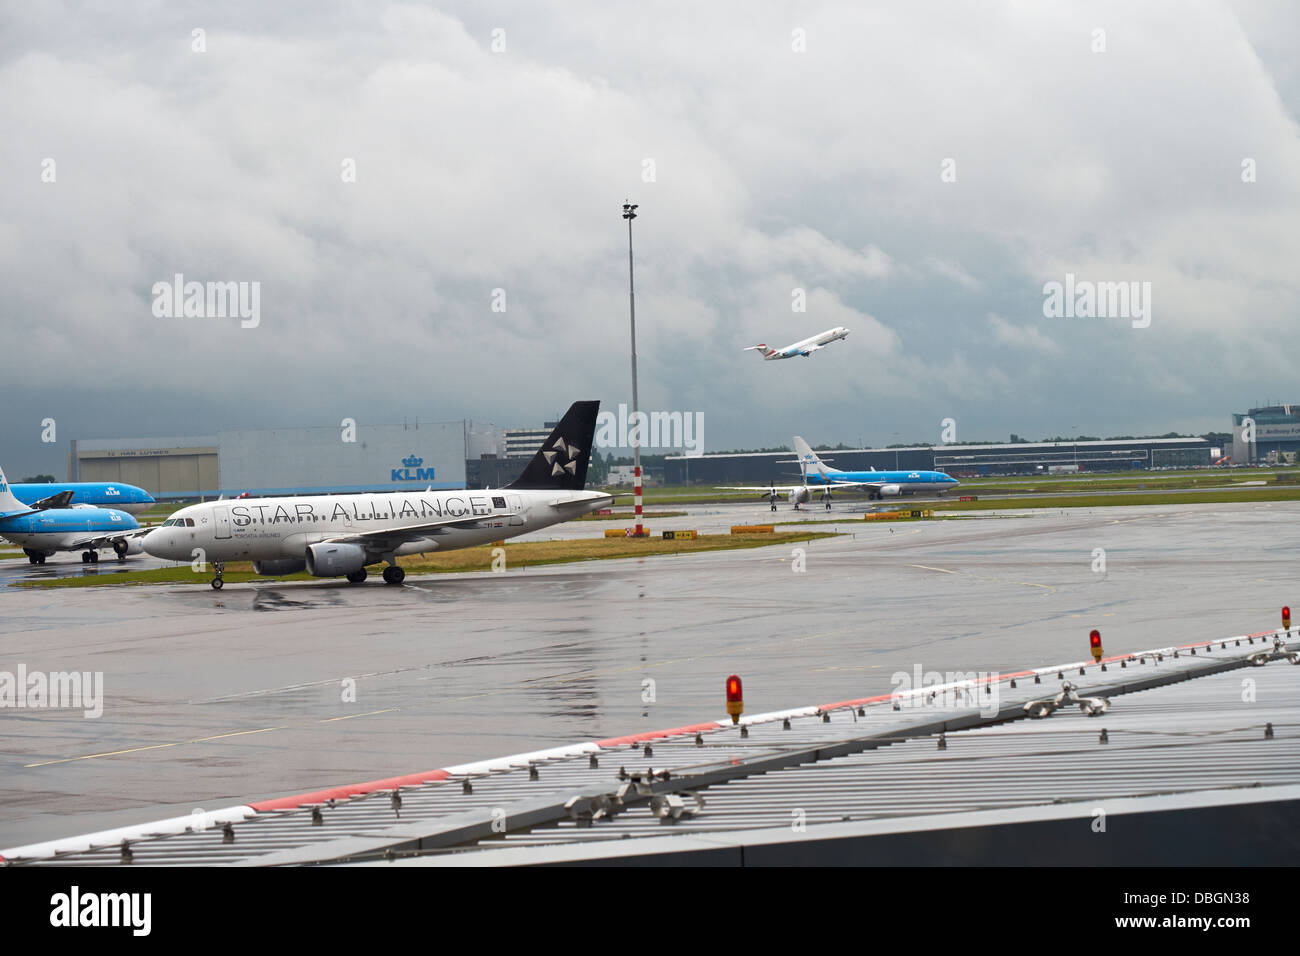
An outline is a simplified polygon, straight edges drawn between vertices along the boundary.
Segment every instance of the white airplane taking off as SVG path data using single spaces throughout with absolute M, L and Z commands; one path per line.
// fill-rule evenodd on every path
M 814 352 L 837 340 L 841 340 L 847 337 L 851 330 L 843 327 L 837 327 L 800 341 L 781 349 L 770 348 L 766 343 L 748 347 L 742 350 L 757 350 L 764 360 L 784 359 L 799 356 L 809 356 Z
M 200 558 L 213 563 L 215 574 L 210 586 L 220 590 L 225 562 L 251 559 L 256 573 L 275 577 L 305 570 L 317 577 L 345 576 L 355 584 L 367 579 L 366 566 L 387 561 L 383 574 L 386 584 L 400 584 L 405 574 L 395 561 L 401 555 L 458 549 L 506 539 L 566 521 L 612 503 L 610 494 L 584 490 L 599 402 L 575 402 L 516 481 L 500 489 L 279 497 L 209 502 L 182 508 L 144 538 L 144 550 L 155 556 L 184 562 Z

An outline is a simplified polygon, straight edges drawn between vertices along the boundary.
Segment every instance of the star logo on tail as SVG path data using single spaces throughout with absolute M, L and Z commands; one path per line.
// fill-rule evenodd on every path
M 565 473 L 576 476 L 577 460 L 581 454 L 581 449 L 570 443 L 566 443 L 563 438 L 558 438 L 551 449 L 542 452 L 548 464 L 552 466 L 552 476 L 559 476 Z M 561 462 L 561 456 L 565 461 Z

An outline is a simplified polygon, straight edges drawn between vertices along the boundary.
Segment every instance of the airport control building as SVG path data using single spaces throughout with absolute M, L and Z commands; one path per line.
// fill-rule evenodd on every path
M 859 449 L 827 451 L 820 455 L 830 466 L 842 470 L 939 470 L 958 478 L 987 476 L 1200 467 L 1211 464 L 1214 450 L 1204 438 L 1156 438 L 1152 439 L 928 446 L 882 449 Z M 787 483 L 799 476 L 792 452 L 668 456 L 665 463 L 666 484 Z
M 467 486 L 467 461 L 493 458 L 500 453 L 502 431 L 490 423 L 461 420 L 449 422 L 375 425 L 357 424 L 352 432 L 338 426 L 227 430 L 204 436 L 134 439 L 74 440 L 69 449 L 68 481 L 116 481 L 138 485 L 160 499 L 233 496 L 246 492 L 263 495 L 463 488 Z

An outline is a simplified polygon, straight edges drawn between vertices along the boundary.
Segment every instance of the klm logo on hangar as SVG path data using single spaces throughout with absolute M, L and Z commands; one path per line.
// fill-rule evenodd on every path
M 402 459 L 403 468 L 397 468 L 391 469 L 391 482 L 414 481 L 433 481 L 435 471 L 433 467 L 425 468 L 421 467 L 424 459 L 413 454 L 409 457 Z

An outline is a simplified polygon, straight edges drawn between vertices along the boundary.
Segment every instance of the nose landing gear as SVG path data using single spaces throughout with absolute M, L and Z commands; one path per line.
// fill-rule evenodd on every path
M 223 577 L 224 567 L 224 562 L 213 562 L 213 566 L 215 574 L 210 583 L 212 589 L 220 591 L 224 585 Z

